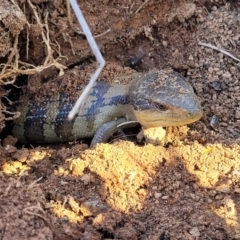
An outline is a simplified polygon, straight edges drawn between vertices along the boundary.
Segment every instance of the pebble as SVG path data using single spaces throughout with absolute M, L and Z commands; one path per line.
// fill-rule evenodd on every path
M 160 193 L 156 192 L 154 195 L 155 198 L 157 199 L 161 197 L 163 195 Z
M 240 119 L 240 109 L 238 107 L 235 112 L 235 118 Z
M 224 184 L 222 185 L 221 185 L 217 187 L 216 188 L 217 191 L 225 193 L 229 193 L 230 191 L 230 187 L 228 185 Z
M 88 185 L 89 184 L 91 179 L 90 180 L 90 175 L 89 174 L 85 174 L 79 179 L 85 184 L 83 185 Z
M 165 200 L 169 198 L 169 196 L 163 196 L 162 199 Z
M 224 73 L 221 75 L 225 78 L 231 78 L 231 73 L 228 71 Z
M 240 187 L 236 187 L 234 190 L 234 192 L 239 193 L 240 193 Z
M 213 73 L 213 69 L 214 68 L 210 67 L 208 68 L 208 72 L 212 74 Z
M 168 42 L 166 41 L 162 41 L 163 46 L 166 48 L 168 46 Z
M 201 235 L 200 232 L 197 227 L 193 227 L 189 232 L 192 236 L 197 237 L 199 237 Z

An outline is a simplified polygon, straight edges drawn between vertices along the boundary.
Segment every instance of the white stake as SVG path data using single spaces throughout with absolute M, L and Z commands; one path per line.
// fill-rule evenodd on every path
M 94 39 L 86 21 L 76 1 L 77 0 L 69 0 L 72 7 L 86 37 L 99 65 L 95 72 L 91 77 L 89 82 L 76 102 L 73 108 L 70 112 L 68 116 L 68 120 L 72 120 L 78 110 L 84 102 L 85 98 L 86 98 L 102 70 L 105 65 L 105 61 Z

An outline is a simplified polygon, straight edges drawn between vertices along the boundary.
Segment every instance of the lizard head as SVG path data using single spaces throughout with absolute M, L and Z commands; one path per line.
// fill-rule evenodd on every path
M 147 128 L 155 127 L 178 126 L 189 124 L 199 120 L 202 116 L 203 112 L 197 97 L 189 83 L 178 73 L 171 70 L 162 70 L 158 71 L 152 71 L 145 74 L 138 78 L 138 79 L 133 85 L 131 89 L 131 102 L 134 109 L 134 113 L 137 119 L 141 124 L 143 126 Z

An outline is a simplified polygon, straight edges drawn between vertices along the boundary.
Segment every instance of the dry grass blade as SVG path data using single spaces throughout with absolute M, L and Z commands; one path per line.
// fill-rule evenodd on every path
M 237 58 L 225 50 L 222 49 L 215 46 L 211 44 L 205 43 L 199 41 L 198 43 L 199 45 L 214 49 L 215 50 L 216 50 L 226 55 L 239 62 L 240 62 L 240 59 Z

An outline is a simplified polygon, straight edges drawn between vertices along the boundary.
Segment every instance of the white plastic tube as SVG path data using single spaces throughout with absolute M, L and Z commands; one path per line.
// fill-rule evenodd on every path
M 69 0 L 72 7 L 86 37 L 99 65 L 94 74 L 92 75 L 88 84 L 85 88 L 72 109 L 69 113 L 68 118 L 70 120 L 72 120 L 78 110 L 84 102 L 85 99 L 88 95 L 90 91 L 105 65 L 105 61 L 96 43 L 85 19 L 76 1 L 77 0 Z

